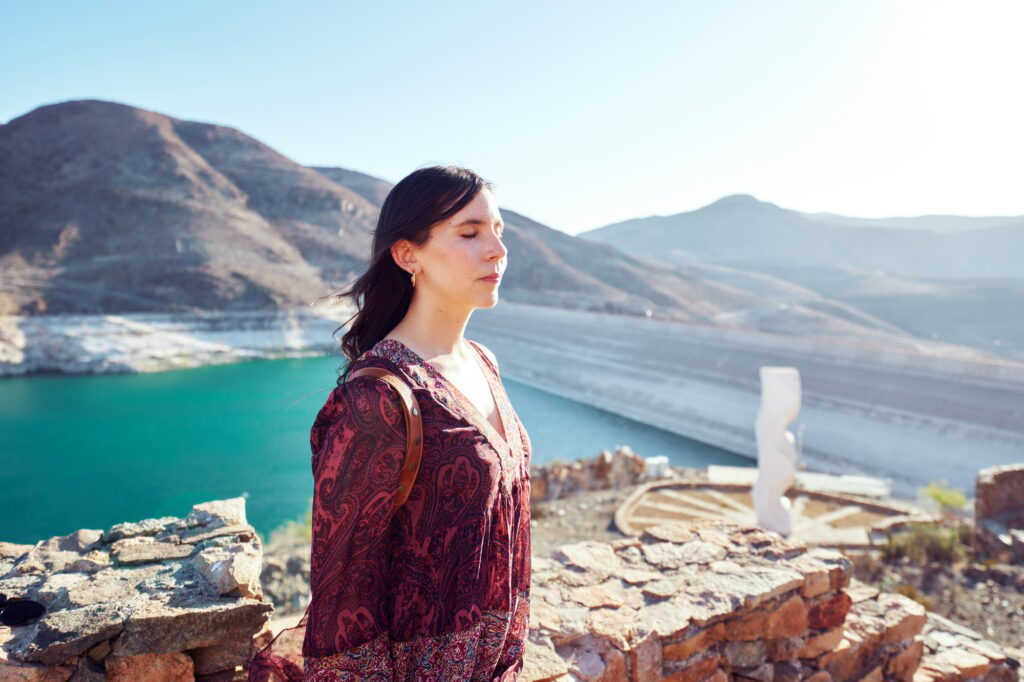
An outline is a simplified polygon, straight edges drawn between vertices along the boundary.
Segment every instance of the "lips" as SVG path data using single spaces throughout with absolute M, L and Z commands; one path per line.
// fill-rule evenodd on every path
M 491 282 L 495 282 L 496 283 L 500 281 L 501 277 L 500 275 L 495 274 L 482 278 L 485 281 Z

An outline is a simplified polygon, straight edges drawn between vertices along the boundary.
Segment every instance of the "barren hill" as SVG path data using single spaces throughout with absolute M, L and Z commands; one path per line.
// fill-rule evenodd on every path
M 347 277 L 364 262 L 376 208 L 360 196 L 287 159 L 256 140 L 230 128 L 185 121 L 128 106 L 103 101 L 79 101 L 41 107 L 0 127 L 0 266 L 3 270 L 0 310 L 9 313 L 95 313 L 104 312 L 253 309 L 302 304 L 327 289 L 325 281 Z

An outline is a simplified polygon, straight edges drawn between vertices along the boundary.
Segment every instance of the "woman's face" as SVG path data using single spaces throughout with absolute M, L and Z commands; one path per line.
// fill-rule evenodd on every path
M 500 281 L 507 264 L 507 250 L 502 242 L 504 227 L 496 201 L 489 189 L 483 189 L 470 202 L 451 218 L 432 227 L 428 241 L 421 248 L 411 245 L 414 261 L 411 265 L 416 274 L 416 295 L 429 296 L 433 303 L 449 309 L 491 308 L 497 303 Z

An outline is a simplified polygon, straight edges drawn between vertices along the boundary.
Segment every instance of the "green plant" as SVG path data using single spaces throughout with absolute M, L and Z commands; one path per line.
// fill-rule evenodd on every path
M 927 485 L 923 490 L 924 494 L 934 502 L 939 507 L 941 512 L 947 514 L 956 511 L 963 510 L 967 505 L 967 499 L 963 492 L 958 489 L 947 486 L 944 481 L 942 483 L 932 482 Z
M 886 536 L 886 543 L 882 548 L 882 554 L 886 561 L 892 561 L 905 557 L 915 563 L 938 562 L 950 564 L 966 558 L 966 549 L 961 539 L 960 524 L 952 525 L 920 523 L 913 523 L 896 532 L 889 531 Z

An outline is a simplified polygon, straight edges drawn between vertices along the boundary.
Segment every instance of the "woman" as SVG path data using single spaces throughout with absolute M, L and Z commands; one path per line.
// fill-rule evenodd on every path
M 311 432 L 314 479 L 311 600 L 303 648 L 306 680 L 513 680 L 519 676 L 527 630 L 530 578 L 529 439 L 505 393 L 494 356 L 488 349 L 463 337 L 473 310 L 495 306 L 507 259 L 502 220 L 489 184 L 470 170 L 456 167 L 432 167 L 415 171 L 392 188 L 381 209 L 368 270 L 347 292 L 360 307 L 341 343 L 350 364 L 317 417 Z M 408 382 L 420 404 L 424 433 L 421 465 L 407 502 L 392 515 L 406 444 L 406 427 L 398 391 L 376 378 L 364 376 L 345 382 L 350 372 L 363 367 L 382 367 Z

